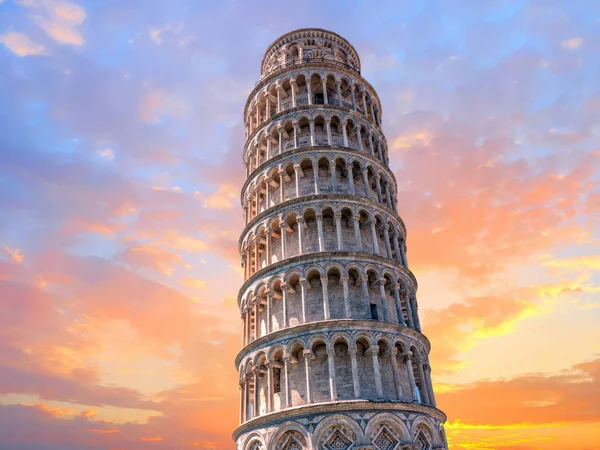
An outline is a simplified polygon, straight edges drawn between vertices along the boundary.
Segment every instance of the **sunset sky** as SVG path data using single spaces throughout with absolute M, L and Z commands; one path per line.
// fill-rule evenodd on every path
M 0 450 L 200 449 L 233 450 L 231 433 L 237 425 L 239 396 L 234 358 L 241 345 L 241 321 L 235 298 L 243 278 L 236 244 L 243 225 L 239 194 L 244 177 L 241 154 L 245 138 L 241 111 L 258 78 L 263 51 L 280 35 L 300 27 L 323 27 L 345 36 L 360 53 L 363 75 L 380 94 L 391 165 L 399 184 L 398 211 L 408 227 L 408 261 L 419 282 L 418 296 L 423 330 L 432 342 L 432 373 L 438 406 L 448 414 L 446 429 L 451 450 L 598 450 L 600 441 L 600 2 L 592 0 L 454 0 L 386 2 L 130 0 L 0 0 Z

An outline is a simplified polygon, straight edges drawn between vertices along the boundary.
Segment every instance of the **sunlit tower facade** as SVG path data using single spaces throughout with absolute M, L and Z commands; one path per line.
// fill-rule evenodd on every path
M 244 116 L 247 139 L 243 153 L 247 178 L 241 194 L 246 225 L 239 241 L 245 280 L 237 296 L 243 325 L 242 348 L 235 361 L 240 377 L 240 425 L 233 434 L 239 450 L 401 450 L 448 449 L 442 425 L 447 418 L 436 406 L 429 363 L 430 341 L 421 333 L 416 295 L 418 283 L 408 267 L 406 251 L 406 227 L 397 212 L 397 184 L 389 165 L 387 142 L 381 128 L 383 110 L 375 89 L 360 75 L 360 57 L 350 43 L 337 34 L 322 29 L 302 29 L 282 35 L 265 51 L 259 80 L 247 99 Z

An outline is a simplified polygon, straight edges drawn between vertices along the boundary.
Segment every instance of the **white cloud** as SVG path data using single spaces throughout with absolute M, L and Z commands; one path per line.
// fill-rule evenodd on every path
M 4 44 L 9 50 L 21 57 L 33 55 L 44 55 L 48 53 L 45 47 L 33 41 L 25 34 L 16 32 L 8 32 L 0 36 L 0 42 Z
M 83 22 L 86 16 L 85 10 L 80 5 L 66 1 L 58 0 L 21 0 L 19 4 L 31 10 L 31 19 L 41 28 L 55 41 L 60 44 L 78 46 L 84 45 L 85 41 L 81 33 L 78 28 Z

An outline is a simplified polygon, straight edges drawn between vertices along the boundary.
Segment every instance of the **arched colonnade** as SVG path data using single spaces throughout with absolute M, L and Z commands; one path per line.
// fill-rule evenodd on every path
M 266 210 L 287 200 L 310 195 L 327 194 L 344 194 L 361 196 L 386 205 L 389 210 L 397 211 L 397 200 L 395 196 L 395 182 L 389 172 L 369 161 L 356 156 L 348 157 L 348 155 L 325 152 L 315 152 L 310 154 L 299 154 L 265 168 L 254 176 L 244 189 L 242 199 L 245 222 L 247 224 L 256 216 Z
M 424 349 L 415 342 L 407 342 L 406 337 L 363 331 L 353 333 L 339 332 L 328 335 L 317 333 L 303 338 L 294 338 L 285 343 L 277 343 L 267 348 L 262 348 L 247 357 L 240 363 L 241 413 L 240 419 L 242 423 L 255 417 L 293 407 L 317 403 L 359 399 L 416 402 L 435 407 L 430 373 L 431 369 Z

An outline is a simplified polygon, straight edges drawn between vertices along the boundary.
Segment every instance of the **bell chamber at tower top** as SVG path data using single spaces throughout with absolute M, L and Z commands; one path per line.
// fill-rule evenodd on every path
M 262 63 L 261 76 L 264 77 L 275 71 L 283 68 L 306 63 L 324 63 L 333 64 L 350 70 L 360 75 L 360 59 L 355 49 L 342 37 L 332 32 L 314 29 L 304 29 L 295 31 L 284 35 L 276 41 L 266 50 Z

